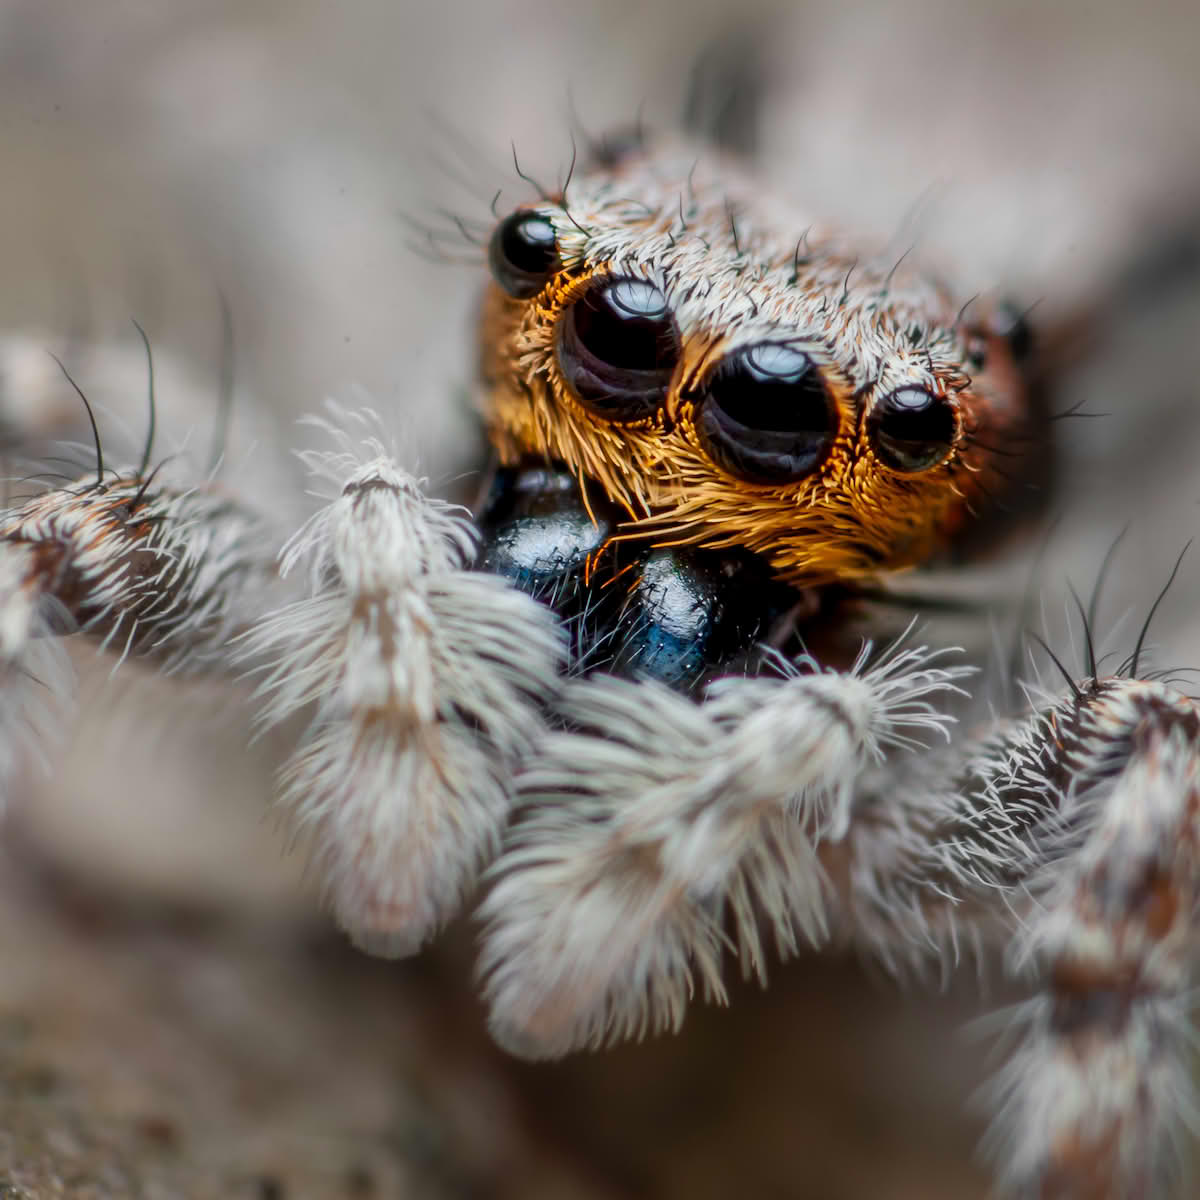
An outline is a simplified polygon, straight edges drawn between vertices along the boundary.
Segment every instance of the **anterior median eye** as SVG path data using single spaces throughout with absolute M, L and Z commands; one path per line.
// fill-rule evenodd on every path
M 533 211 L 517 211 L 502 220 L 493 233 L 489 246 L 489 266 L 496 281 L 512 298 L 527 299 L 537 295 L 562 267 L 554 227 L 547 218 Z
M 944 460 L 950 453 L 957 435 L 958 421 L 954 407 L 947 397 L 934 394 L 921 387 L 907 386 L 886 395 L 873 406 L 867 418 L 867 435 L 875 455 L 893 470 L 909 473 L 925 470 Z
M 598 281 L 567 309 L 558 327 L 557 352 L 562 375 L 580 402 L 593 411 L 615 421 L 637 421 L 651 416 L 664 401 L 679 354 L 679 336 L 665 296 L 659 288 L 644 279 L 606 278 Z
M 726 471 L 751 483 L 792 483 L 811 474 L 823 460 L 838 434 L 838 411 L 817 366 L 806 353 L 786 344 L 766 343 L 739 350 L 725 359 L 708 381 L 695 423 L 699 438 L 714 461 Z

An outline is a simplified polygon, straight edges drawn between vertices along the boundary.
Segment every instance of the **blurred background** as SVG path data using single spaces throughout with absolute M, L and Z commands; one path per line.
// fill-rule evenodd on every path
M 761 174 L 814 212 L 878 238 L 906 230 L 963 296 L 998 291 L 1033 309 L 1042 331 L 1073 331 L 1071 364 L 1056 383 L 1055 410 L 1081 404 L 1104 419 L 1063 423 L 1044 621 L 1058 629 L 1066 578 L 1086 589 L 1116 531 L 1133 521 L 1102 608 L 1110 646 L 1126 648 L 1196 521 L 1200 440 L 1200 12 L 1194 4 L 875 2 L 452 0 L 439 4 L 297 0 L 0 0 L 0 426 L 23 437 L 79 436 L 78 402 L 44 351 L 59 353 L 94 402 L 109 445 L 135 447 L 144 427 L 146 364 L 130 318 L 142 323 L 154 347 L 164 444 L 208 445 L 224 377 L 233 378 L 229 480 L 288 522 L 307 506 L 291 457 L 296 419 L 331 395 L 385 411 L 434 480 L 454 481 L 478 456 L 469 403 L 482 252 L 463 240 L 433 263 L 422 228 L 449 230 L 528 198 L 511 162 L 547 180 L 566 174 L 573 121 L 589 130 L 677 121 L 693 63 L 712 45 L 747 34 L 762 46 Z M 961 1197 L 985 1194 L 986 1174 L 973 1157 L 983 1118 L 970 1097 L 989 1069 L 980 1039 L 955 1033 L 980 1007 L 972 984 L 939 997 L 904 992 L 845 961 L 804 960 L 779 971 L 769 992 L 738 988 L 731 1012 L 696 1010 L 683 1037 L 545 1068 L 517 1065 L 489 1046 L 473 991 L 468 925 L 419 962 L 383 965 L 354 954 L 328 927 L 268 805 L 278 744 L 245 745 L 246 714 L 223 687 L 166 685 L 77 652 L 81 700 L 47 780 L 33 772 L 6 810 L 0 877 L 0 1196 L 598 1196 Z M 1200 563 L 1185 566 L 1155 625 L 1161 662 L 1200 667 Z M 968 574 L 975 586 L 1020 593 L 1029 556 L 1020 550 Z

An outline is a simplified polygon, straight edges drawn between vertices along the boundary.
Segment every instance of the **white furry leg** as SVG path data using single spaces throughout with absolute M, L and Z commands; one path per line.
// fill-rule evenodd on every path
M 1158 683 L 1116 678 L 1087 683 L 1067 697 L 1004 727 L 973 750 L 950 784 L 908 783 L 889 796 L 880 792 L 837 853 L 841 900 L 858 937 L 890 962 L 927 956 L 951 962 L 964 942 L 1007 942 L 1009 970 L 1033 981 L 1037 993 L 1019 1010 L 1013 1056 L 993 1089 L 999 1111 L 989 1142 L 1007 1192 L 1026 1198 L 1164 1198 L 1177 1193 L 1181 1142 L 1196 1117 L 1191 1016 L 1200 907 L 1200 716 L 1194 702 Z
M 709 998 L 724 999 L 721 963 L 730 916 L 744 972 L 765 975 L 765 955 L 757 923 L 766 916 L 780 954 L 792 954 L 801 938 L 816 943 L 824 937 L 823 881 L 813 848 L 822 836 L 841 836 L 857 776 L 890 745 L 910 745 L 907 733 L 942 729 L 948 719 L 935 711 L 929 698 L 950 689 L 965 670 L 934 667 L 930 651 L 896 651 L 871 670 L 864 670 L 865 653 L 850 674 L 782 667 L 781 676 L 720 680 L 701 705 L 660 685 L 599 677 L 570 685 L 560 709 L 569 730 L 550 735 L 518 782 L 527 813 L 512 832 L 496 870 L 500 876 L 480 911 L 487 924 L 481 964 L 493 1035 L 506 1047 L 529 1058 L 550 1056 L 678 1026 L 697 984 Z
M 231 634 L 250 620 L 275 577 L 274 555 L 258 522 L 241 508 L 206 488 L 177 488 L 132 469 L 83 480 L 66 488 L 49 491 L 0 515 L 0 781 L 7 780 L 32 745 L 46 753 L 61 724 L 61 701 L 69 671 L 55 635 L 81 631 L 123 656 L 131 654 L 151 659 L 164 670 L 193 672 L 228 666 Z
M 329 427 L 343 452 L 308 456 L 313 474 L 335 484 L 336 496 L 294 540 L 284 559 L 285 570 L 304 557 L 311 562 L 312 598 L 271 614 L 246 641 L 246 653 L 271 663 L 262 687 L 265 720 L 272 723 L 310 704 L 314 715 L 283 775 L 283 801 L 314 835 L 316 865 L 335 917 L 356 943 L 374 954 L 412 954 L 458 911 L 483 861 L 495 850 L 512 804 L 512 773 L 542 730 L 542 709 L 558 688 L 565 643 L 551 612 L 498 578 L 466 570 L 474 552 L 474 530 L 463 511 L 425 496 L 417 482 L 397 465 L 368 429 L 359 440 Z
M 1004 1181 L 1015 1194 L 1043 1197 L 1164 1197 L 1177 1194 L 1184 1137 L 1197 1120 L 1192 1012 L 1200 896 L 1200 716 L 1192 702 L 1154 684 L 1122 681 L 1086 696 L 1081 739 L 1108 753 L 1083 762 L 1083 804 L 1090 808 L 1076 846 L 1054 866 L 1040 903 L 1032 908 L 1012 947 L 1015 967 L 1034 971 L 1044 987 L 1024 1012 L 1025 1037 L 998 1084 L 1003 1101 L 994 1143 Z
M 146 477 L 131 468 L 48 492 L 0 515 L 0 542 L 25 552 L 25 588 L 57 633 L 83 631 L 120 654 L 150 658 L 167 671 L 199 671 L 230 663 L 230 638 L 260 613 L 275 577 L 274 550 L 257 518 L 209 486 L 190 488 L 163 483 L 157 470 Z
M 64 653 L 51 633 L 44 600 L 39 588 L 35 556 L 32 547 L 0 541 L 0 814 L 8 797 L 8 784 L 32 753 L 44 753 L 55 744 L 62 723 L 60 708 L 70 670 Z

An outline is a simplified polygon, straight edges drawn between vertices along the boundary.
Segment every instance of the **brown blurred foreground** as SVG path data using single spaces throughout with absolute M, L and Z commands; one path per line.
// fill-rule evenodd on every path
M 960 1032 L 968 1006 L 898 992 L 838 961 L 806 960 L 777 972 L 772 989 L 738 988 L 731 1011 L 696 1008 L 683 1036 L 553 1065 L 518 1064 L 491 1046 L 472 992 L 465 930 L 439 955 L 399 965 L 364 958 L 322 927 L 300 917 L 234 917 L 201 908 L 151 906 L 122 892 L 73 882 L 11 838 L 0 882 L 0 1198 L 251 1197 L 261 1200 L 349 1197 L 681 1197 L 962 1198 L 985 1194 L 985 1177 L 970 1159 L 979 1126 L 962 1109 L 980 1068 L 980 1046 Z

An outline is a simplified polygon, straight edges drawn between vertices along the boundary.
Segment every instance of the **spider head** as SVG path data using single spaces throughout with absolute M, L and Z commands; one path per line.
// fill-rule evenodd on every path
M 533 457 L 555 460 L 596 487 L 627 516 L 619 535 L 662 544 L 752 550 L 789 582 L 807 585 L 862 579 L 923 561 L 948 541 L 1007 480 L 1008 460 L 1019 456 L 1029 406 L 1016 354 L 997 317 L 984 311 L 968 322 L 946 288 L 903 258 L 874 258 L 767 197 L 729 161 L 677 142 L 641 145 L 574 178 L 562 194 L 506 216 L 493 233 L 489 254 L 494 282 L 485 301 L 482 363 L 485 414 L 493 443 L 506 464 Z

